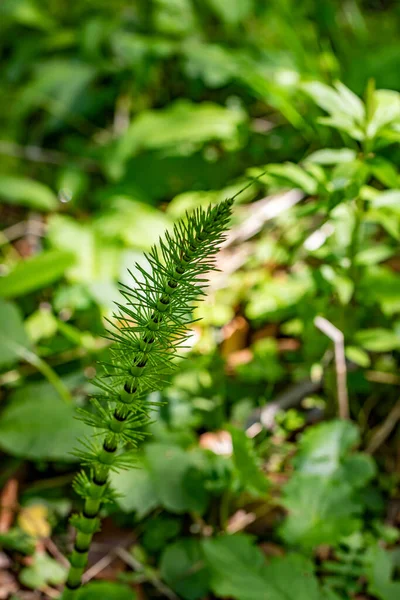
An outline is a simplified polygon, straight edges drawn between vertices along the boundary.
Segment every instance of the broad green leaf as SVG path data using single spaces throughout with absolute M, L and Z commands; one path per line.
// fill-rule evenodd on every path
M 296 554 L 289 554 L 285 557 L 275 558 L 267 565 L 261 552 L 253 543 L 251 537 L 243 534 L 229 536 L 227 535 L 211 539 L 203 540 L 203 549 L 206 563 L 211 573 L 211 588 L 217 596 L 234 598 L 240 600 L 291 600 L 295 598 L 299 600 L 321 600 L 320 592 L 317 581 L 313 573 L 312 563 L 308 559 Z
M 227 108 L 208 102 L 197 104 L 184 100 L 178 100 L 162 110 L 153 110 L 145 111 L 135 118 L 126 132 L 117 142 L 115 147 L 108 158 L 106 167 L 114 177 L 120 177 L 124 170 L 125 161 L 130 157 L 146 150 L 157 150 L 164 149 L 187 156 L 194 153 L 206 142 L 219 141 L 229 148 L 238 147 L 240 140 L 240 128 L 246 122 L 246 115 L 240 110 Z
M 221 19 L 224 22 L 230 25 L 238 25 L 244 19 L 248 18 L 255 8 L 254 0 L 207 0 L 207 2 L 210 6 Z
M 197 22 L 195 10 L 190 0 L 155 0 L 153 11 L 153 15 L 154 26 L 157 31 L 168 36 L 180 36 L 187 35 L 196 30 Z
M 375 267 L 370 267 L 364 275 L 361 284 L 359 292 L 359 297 L 365 304 L 369 305 L 374 303 L 378 303 L 385 314 L 390 316 L 400 312 L 400 279 L 394 271 L 384 266 L 379 266 Z
M 337 90 L 317 81 L 304 83 L 302 86 L 304 90 L 314 101 L 318 106 L 330 114 L 330 118 L 321 118 L 320 122 L 326 125 L 345 131 L 352 137 L 357 140 L 363 140 L 365 136 L 364 128 L 365 110 L 360 100 L 347 88 L 341 84 L 336 85 Z
M 301 546 L 309 550 L 321 544 L 335 544 L 344 536 L 349 535 L 360 528 L 361 524 L 360 516 L 362 511 L 362 505 L 354 497 L 354 490 L 348 482 L 312 475 L 300 473 L 290 479 L 284 490 L 283 504 L 289 513 L 284 523 L 280 528 L 280 534 L 286 543 L 295 546 Z
M 146 550 L 152 553 L 160 551 L 167 546 L 169 541 L 176 538 L 182 529 L 182 521 L 177 518 L 168 517 L 162 514 L 157 516 L 156 516 L 146 522 L 145 531 L 142 540 L 143 545 Z
M 364 124 L 365 114 L 365 107 L 359 98 L 348 88 L 340 82 L 335 83 L 335 89 L 328 86 L 320 82 L 315 81 L 303 84 L 303 88 L 321 108 L 328 112 L 334 118 L 339 119 L 343 119 L 348 122 L 351 127 L 355 123 L 360 124 Z
M 400 185 L 400 180 L 399 175 L 396 168 L 394 164 L 383 158 L 378 156 L 374 156 L 368 160 L 368 164 L 371 171 L 376 179 L 386 186 L 390 188 L 396 188 Z
M 327 149 L 318 150 L 307 156 L 306 162 L 310 162 L 322 165 L 333 165 L 341 163 L 353 162 L 356 158 L 356 151 L 347 148 L 339 149 Z
M 33 538 L 25 533 L 18 527 L 13 527 L 6 532 L 0 534 L 0 545 L 3 550 L 9 550 L 13 552 L 18 552 L 19 554 L 30 555 L 34 554 L 36 547 L 37 541 Z
M 349 535 L 361 527 L 360 517 L 364 508 L 362 496 L 359 492 L 372 478 L 376 471 L 372 457 L 359 453 L 350 454 L 351 449 L 359 442 L 359 432 L 355 425 L 347 421 L 339 420 L 320 424 L 307 430 L 300 440 L 298 455 L 294 459 L 295 471 L 288 483 L 284 486 L 283 504 L 287 509 L 289 514 L 280 529 L 281 536 L 288 544 L 297 545 L 310 549 L 320 544 L 336 544 L 344 535 Z
M 314 178 L 299 166 L 292 163 L 287 163 L 280 165 L 268 165 L 267 170 L 268 174 L 274 177 L 278 178 L 291 185 L 300 188 L 308 194 L 311 195 L 315 194 L 317 190 L 317 183 Z
M 186 512 L 196 512 L 203 513 L 208 504 L 208 493 L 204 486 L 203 459 L 202 455 L 196 451 L 191 452 L 176 446 L 150 443 L 146 446 L 145 453 L 150 472 L 157 489 L 157 493 L 161 503 L 168 511 L 179 513 Z
M 137 597 L 132 588 L 122 583 L 103 581 L 89 581 L 77 594 L 77 600 L 136 600 Z
M 65 119 L 71 118 L 76 120 L 77 103 L 94 77 L 95 73 L 93 67 L 78 60 L 69 60 L 56 58 L 34 65 L 35 69 L 33 80 L 29 82 L 22 88 L 22 92 L 18 101 L 17 110 L 18 116 L 22 116 L 41 107 L 45 108 L 52 116 L 49 122 L 49 128 L 55 128 Z
M 244 534 L 226 535 L 210 539 L 204 539 L 202 543 L 205 561 L 211 573 L 211 588 L 216 595 L 222 597 L 230 597 L 240 600 L 258 600 L 262 598 L 269 600 L 282 600 L 280 596 L 271 589 L 265 576 L 265 560 L 260 550 L 254 545 L 251 537 Z
M 233 461 L 238 475 L 241 482 L 251 494 L 264 496 L 268 488 L 268 482 L 265 476 L 260 469 L 254 449 L 252 440 L 247 437 L 244 431 L 231 427 L 230 432 L 232 437 L 233 449 Z
M 89 428 L 75 417 L 75 410 L 73 406 L 64 402 L 54 388 L 49 383 L 37 383 L 24 386 L 12 394 L 10 402 L 2 413 L 0 424 L 0 447 L 13 456 L 21 457 L 33 460 L 53 460 L 71 462 L 77 460 L 71 453 L 81 439 L 90 433 Z
M 395 249 L 388 245 L 384 244 L 377 244 L 373 246 L 365 249 L 358 252 L 355 258 L 356 263 L 360 265 L 375 265 L 386 260 L 391 257 L 395 253 Z M 399 289 L 400 287 L 400 281 L 399 283 Z
M 300 555 L 292 553 L 282 557 L 274 557 L 265 569 L 265 577 L 268 583 L 273 589 L 277 591 L 281 600 L 287 600 L 296 598 L 298 600 L 320 600 L 321 596 L 317 579 L 314 574 L 314 566 L 311 560 Z
M 391 190 L 387 190 L 376 195 L 371 202 L 371 206 L 376 209 L 386 209 L 400 216 L 400 189 L 393 189 Z
M 366 575 L 368 582 L 368 591 L 380 600 L 397 600 L 400 596 L 400 581 L 393 581 L 394 562 L 392 557 L 388 551 L 378 545 L 368 548 L 367 555 L 367 566 Z
M 70 217 L 62 215 L 54 215 L 49 221 L 48 237 L 52 245 L 62 251 L 72 254 L 75 259 L 71 264 L 67 274 L 69 279 L 87 284 L 96 282 L 106 284 L 110 283 L 118 277 L 120 271 L 121 249 L 117 242 L 106 238 L 90 223 L 80 223 Z
M 197 40 L 188 39 L 184 44 L 182 49 L 185 58 L 184 69 L 187 76 L 193 79 L 201 78 L 208 87 L 213 88 L 218 88 L 224 86 L 238 75 L 240 68 L 234 54 L 225 47 L 216 44 L 202 43 Z
M 375 328 L 371 329 L 359 330 L 355 335 L 355 340 L 359 345 L 367 350 L 374 352 L 388 352 L 400 348 L 400 337 L 393 331 L 381 328 Z
M 365 368 L 369 367 L 371 363 L 368 353 L 358 347 L 354 346 L 347 346 L 345 352 L 346 358 L 353 362 L 355 364 Z
M 350 449 L 359 443 L 360 436 L 357 428 L 351 422 L 340 420 L 323 423 L 315 427 L 309 428 L 303 435 L 299 443 L 299 451 L 295 458 L 295 464 L 297 471 L 302 473 L 327 477 L 335 473 L 340 466 L 341 459 L 347 454 Z
M 33 558 L 32 565 L 22 569 L 19 576 L 21 583 L 27 587 L 37 591 L 43 589 L 49 585 L 58 585 L 64 582 L 67 576 L 67 568 L 54 559 L 49 556 L 43 551 L 37 551 Z
M 394 124 L 400 122 L 400 94 L 398 91 L 386 90 L 376 90 L 373 98 L 374 108 L 372 116 L 368 124 L 367 133 L 369 139 L 379 135 L 384 135 L 385 131 L 384 130 Z
M 27 178 L 8 175 L 0 175 L 0 196 L 6 203 L 26 206 L 30 208 L 42 211 L 51 211 L 58 209 L 58 201 L 56 196 L 50 188 L 40 182 Z
M 16 305 L 0 300 L 0 367 L 11 366 L 16 363 L 21 359 L 19 347 L 27 349 L 31 348 L 31 342 L 25 330 L 20 312 Z
M 11 19 L 17 23 L 25 26 L 40 29 L 48 29 L 54 26 L 54 22 L 39 3 L 32 0 L 4 0 L 0 5 L 0 17 Z
M 357 95 L 352 92 L 349 88 L 339 81 L 335 83 L 335 87 L 339 94 L 347 110 L 352 116 L 357 123 L 363 124 L 365 119 L 365 108 L 363 103 Z
M 163 580 L 181 597 L 187 600 L 199 600 L 205 597 L 209 590 L 209 574 L 208 570 L 204 565 L 203 557 L 200 542 L 194 538 L 183 538 L 175 543 L 166 547 L 161 556 L 160 569 Z
M 141 459 L 136 468 L 125 471 L 116 472 L 111 474 L 111 479 L 113 487 L 120 495 L 116 501 L 120 508 L 125 512 L 136 512 L 138 519 L 141 519 L 162 503 L 157 490 L 157 483 L 153 478 L 146 464 Z
M 7 298 L 19 297 L 45 287 L 53 283 L 64 276 L 67 269 L 73 265 L 74 261 L 74 256 L 69 252 L 54 250 L 49 250 L 38 255 L 20 262 L 16 266 L 10 273 L 0 278 L 0 297 Z
M 312 291 L 314 287 L 314 283 L 309 272 L 305 271 L 299 271 L 298 273 L 288 276 L 268 279 L 264 278 L 263 282 L 255 288 L 255 292 L 249 297 L 249 301 L 246 307 L 246 315 L 251 319 L 259 319 L 268 320 L 272 318 L 281 317 L 288 318 L 296 316 L 298 304 L 307 293 Z
M 30 339 L 34 342 L 36 342 L 44 338 L 48 338 L 56 334 L 58 326 L 56 318 L 50 310 L 40 308 L 30 315 L 25 322 L 25 327 Z
M 170 219 L 162 212 L 144 203 L 133 200 L 128 197 L 115 197 L 109 199 L 109 209 L 94 221 L 93 226 L 98 235 L 108 238 L 112 241 L 119 239 L 130 247 L 148 250 L 157 242 L 171 223 Z

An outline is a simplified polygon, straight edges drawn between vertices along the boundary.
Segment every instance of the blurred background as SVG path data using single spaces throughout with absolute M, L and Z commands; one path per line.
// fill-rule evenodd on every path
M 98 362 L 108 356 L 103 319 L 111 316 L 119 282 L 129 283 L 128 270 L 185 211 L 230 197 L 255 180 L 236 200 L 231 233 L 218 258 L 219 273 L 212 275 L 208 298 L 194 313 L 201 319 L 190 333 L 188 356 L 159 398 L 163 401 L 140 459 L 141 470 L 115 475 L 113 485 L 122 496 L 106 508 L 104 525 L 90 557 L 88 592 L 82 597 L 127 600 L 152 598 L 213 599 L 395 600 L 400 597 L 398 529 L 400 521 L 399 473 L 400 225 L 400 4 L 394 0 L 79 0 L 2 0 L 0 7 L 0 253 L 0 449 L 0 599 L 56 598 L 64 577 L 69 539 L 68 516 L 80 504 L 70 485 L 78 466 L 70 452 L 87 427 L 74 419 L 74 407 L 84 405 L 93 391 Z

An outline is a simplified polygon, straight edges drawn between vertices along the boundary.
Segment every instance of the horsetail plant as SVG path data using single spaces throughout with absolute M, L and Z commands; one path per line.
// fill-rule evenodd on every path
M 133 288 L 122 284 L 121 291 L 125 304 L 116 303 L 115 321 L 108 333 L 113 342 L 110 364 L 103 364 L 104 373 L 96 383 L 100 390 L 100 394 L 91 399 L 92 410 L 79 409 L 79 418 L 95 429 L 93 439 L 82 442 L 82 448 L 76 452 L 84 468 L 74 480 L 74 489 L 84 499 L 82 512 L 72 516 L 71 522 L 77 531 L 70 559 L 70 568 L 62 600 L 76 599 L 87 562 L 88 553 L 94 533 L 99 530 L 101 507 L 115 497 L 109 482 L 109 472 L 133 466 L 137 449 L 146 434 L 144 430 L 155 403 L 148 400 L 149 393 L 162 389 L 174 368 L 175 360 L 186 337 L 188 325 L 193 322 L 191 310 L 194 302 L 204 295 L 205 275 L 214 268 L 214 259 L 229 222 L 233 197 L 205 210 L 199 209 L 174 226 L 173 233 L 167 233 L 146 256 L 148 268 L 135 264 L 140 277 L 131 274 L 134 284 Z M 132 448 L 123 450 L 126 443 Z

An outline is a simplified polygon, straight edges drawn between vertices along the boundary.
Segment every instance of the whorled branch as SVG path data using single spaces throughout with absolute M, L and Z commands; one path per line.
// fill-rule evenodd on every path
M 62 599 L 69 600 L 75 597 L 75 591 L 80 588 L 82 575 L 86 566 L 91 540 L 100 525 L 99 513 L 102 505 L 114 498 L 108 482 L 110 471 L 133 466 L 135 455 L 135 449 L 145 436 L 144 427 L 149 421 L 149 414 L 154 405 L 146 399 L 149 393 L 162 388 L 174 367 L 173 361 L 185 338 L 187 327 L 192 321 L 191 311 L 193 303 L 204 293 L 205 274 L 214 267 L 213 259 L 222 240 L 229 221 L 233 198 L 205 211 L 200 209 L 174 227 L 173 235 L 167 233 L 158 246 L 152 249 L 147 257 L 149 269 L 136 265 L 140 278 L 133 276 L 135 287 L 122 286 L 121 292 L 127 301 L 126 305 L 117 304 L 119 312 L 115 315 L 118 325 L 109 332 L 114 344 L 112 349 L 111 364 L 104 364 L 105 374 L 97 383 L 103 394 L 92 400 L 93 411 L 79 410 L 80 418 L 104 434 L 102 443 L 84 442 L 83 447 L 76 453 L 88 471 L 79 474 L 75 482 L 75 489 L 84 499 L 83 511 L 71 520 L 77 531 L 73 550 L 70 557 L 70 569 Z M 120 448 L 126 443 L 132 444 L 134 450 L 120 453 Z

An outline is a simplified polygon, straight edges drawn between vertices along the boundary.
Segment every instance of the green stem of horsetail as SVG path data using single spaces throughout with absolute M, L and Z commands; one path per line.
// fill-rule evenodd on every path
M 70 519 L 76 530 L 74 545 L 70 558 L 70 568 L 62 600 L 74 600 L 80 587 L 93 535 L 99 530 L 101 507 L 114 498 L 109 482 L 109 472 L 133 466 L 137 448 L 146 436 L 145 428 L 154 404 L 147 400 L 149 393 L 161 389 L 174 368 L 174 359 L 186 336 L 187 327 L 192 321 L 191 310 L 195 301 L 204 293 L 205 276 L 214 266 L 214 258 L 228 226 L 233 198 L 206 210 L 199 209 L 175 226 L 172 234 L 168 233 L 146 256 L 148 268 L 135 264 L 139 276 L 132 275 L 134 287 L 122 286 L 121 292 L 126 300 L 125 304 L 116 304 L 118 310 L 108 335 L 113 341 L 110 364 L 104 364 L 104 374 L 97 383 L 101 393 L 91 400 L 92 410 L 79 409 L 79 418 L 102 434 L 100 442 L 91 440 L 82 442 L 82 448 L 75 452 L 84 467 L 74 481 L 75 491 L 84 498 L 83 510 Z M 122 451 L 126 445 L 130 445 L 130 450 Z

